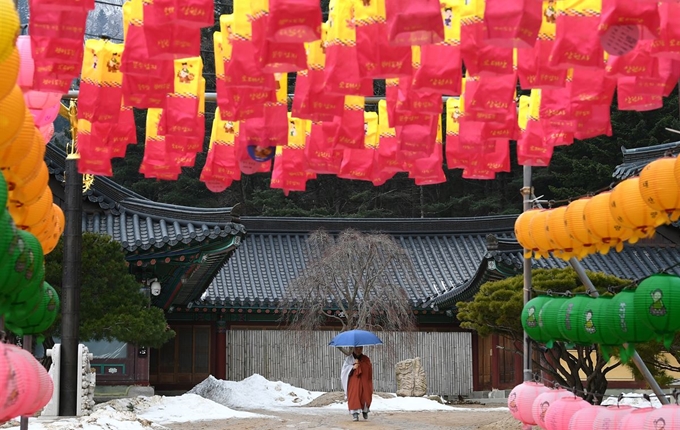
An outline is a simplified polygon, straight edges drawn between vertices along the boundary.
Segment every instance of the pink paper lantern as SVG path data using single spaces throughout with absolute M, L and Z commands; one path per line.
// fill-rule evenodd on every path
M 536 425 L 536 422 L 533 417 L 532 412 L 532 407 L 534 399 L 539 395 L 550 390 L 549 388 L 539 383 L 527 381 L 515 387 L 508 396 L 508 407 L 514 418 L 526 425 Z
M 43 408 L 49 401 L 53 392 L 53 383 L 50 376 L 42 365 L 35 358 L 32 354 L 27 351 L 22 349 L 18 349 L 18 353 L 23 356 L 27 363 L 30 363 L 32 367 L 32 374 L 36 387 L 36 395 L 28 401 L 26 403 L 26 407 L 20 414 L 24 416 L 32 416 Z
M 32 57 L 30 36 L 26 35 L 21 35 L 17 37 L 16 46 L 19 51 L 20 59 L 20 64 L 19 75 L 17 81 L 17 85 L 19 85 L 22 90 L 27 90 L 33 87 L 34 67 L 34 62 Z
M 578 411 L 574 414 L 569 422 L 568 430 L 582 430 L 592 428 L 592 425 L 596 417 L 599 413 L 602 407 L 589 405 Z
M 44 141 L 43 144 L 48 144 L 54 134 L 54 127 L 53 123 L 48 123 L 38 128 L 39 131 Z
M 35 125 L 38 127 L 53 123 L 58 115 L 60 107 L 59 104 L 57 104 L 50 107 L 43 109 L 35 110 L 30 108 L 29 110 L 33 116 Z
M 649 412 L 645 418 L 643 430 L 663 430 L 680 429 L 680 406 L 671 404 L 672 405 L 664 405 Z
M 654 411 L 654 407 L 646 407 L 644 408 L 640 408 L 634 409 L 629 413 L 624 416 L 621 420 L 618 429 L 621 430 L 643 430 L 645 422 L 650 412 Z
M 548 391 L 540 394 L 533 401 L 532 406 L 532 416 L 536 424 L 543 429 L 547 429 L 545 419 L 548 410 L 551 404 L 561 398 L 566 397 L 573 397 L 572 393 L 563 389 L 552 389 Z
M 570 396 L 564 397 L 557 400 L 551 404 L 545 416 L 546 430 L 568 430 L 570 421 L 576 412 L 587 407 L 591 406 L 588 402 L 578 397 Z
M 623 405 L 621 406 L 615 406 L 599 407 L 599 411 L 595 419 L 594 419 L 592 428 L 595 430 L 603 430 L 608 429 L 613 430 L 617 430 L 622 419 L 634 409 L 628 405 Z
M 58 106 L 61 99 L 61 93 L 47 92 L 30 90 L 23 93 L 25 104 L 29 109 L 38 110 L 51 108 L 56 105 Z
M 5 388 L 7 391 L 7 400 L 0 410 L 0 422 L 4 422 L 10 419 L 26 414 L 34 404 L 34 399 L 39 395 L 39 379 L 31 361 L 26 358 L 26 356 L 21 353 L 21 349 L 13 345 L 5 345 L 5 357 L 12 368 Z
M 5 344 L 0 341 L 0 387 L 4 387 L 0 391 L 0 416 L 4 415 L 3 414 L 3 404 L 4 406 L 9 395 L 9 390 L 7 389 L 10 376 L 12 370 L 11 365 L 6 357 L 5 348 Z M 0 422 L 2 422 L 1 418 Z

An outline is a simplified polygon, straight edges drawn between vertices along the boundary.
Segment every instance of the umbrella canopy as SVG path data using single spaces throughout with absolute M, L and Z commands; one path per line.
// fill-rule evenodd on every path
M 374 334 L 368 331 L 362 330 L 350 330 L 339 334 L 334 337 L 329 344 L 330 346 L 339 347 L 353 347 L 382 344 L 382 341 Z

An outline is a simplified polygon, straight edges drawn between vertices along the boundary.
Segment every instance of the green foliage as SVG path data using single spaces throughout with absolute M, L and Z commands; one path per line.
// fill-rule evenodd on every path
M 523 330 L 521 325 L 520 316 L 523 306 L 523 276 L 520 275 L 493 282 L 487 282 L 481 286 L 473 301 L 457 303 L 458 311 L 458 318 L 464 328 L 473 329 L 483 336 L 493 333 L 503 334 L 514 339 L 521 339 Z M 570 292 L 584 292 L 585 288 L 574 270 L 570 268 L 564 269 L 537 269 L 532 271 L 532 288 L 537 291 Z M 629 281 L 598 272 L 587 271 L 587 275 L 597 290 L 601 293 L 605 293 L 608 287 L 626 285 Z
M 152 347 L 159 347 L 176 334 L 168 328 L 163 311 L 159 308 L 149 306 L 149 299 L 140 290 L 141 286 L 129 272 L 120 244 L 108 236 L 89 233 L 83 233 L 81 260 L 82 264 L 79 315 L 79 337 L 83 340 L 116 340 Z M 52 252 L 45 257 L 46 269 L 46 281 L 51 284 L 61 297 L 62 283 L 63 239 Z M 55 325 L 54 334 L 59 335 L 60 317 Z

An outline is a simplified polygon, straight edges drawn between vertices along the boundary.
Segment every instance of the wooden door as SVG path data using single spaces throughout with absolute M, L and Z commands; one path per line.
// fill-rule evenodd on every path
M 492 388 L 491 376 L 492 368 L 492 356 L 494 352 L 491 335 L 486 337 L 479 337 L 478 346 L 478 353 L 479 367 L 478 381 L 480 390 L 491 390 Z
M 150 382 L 166 389 L 192 387 L 202 381 L 210 375 L 211 339 L 211 327 L 207 325 L 197 325 L 195 326 L 178 326 L 172 328 L 176 333 L 175 338 L 166 343 L 158 350 L 152 350 L 151 361 Z

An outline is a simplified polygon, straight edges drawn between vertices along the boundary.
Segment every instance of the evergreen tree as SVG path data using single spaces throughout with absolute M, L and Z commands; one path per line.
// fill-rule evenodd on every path
M 149 298 L 141 290 L 142 285 L 130 274 L 120 244 L 108 236 L 84 232 L 82 240 L 82 261 L 79 315 L 79 337 L 82 341 L 95 340 L 119 341 L 151 347 L 159 347 L 175 335 L 166 322 L 162 309 L 150 306 Z M 62 281 L 63 239 L 53 251 L 45 257 L 45 279 L 61 295 Z M 60 331 L 60 318 L 57 318 L 52 334 L 58 336 Z

